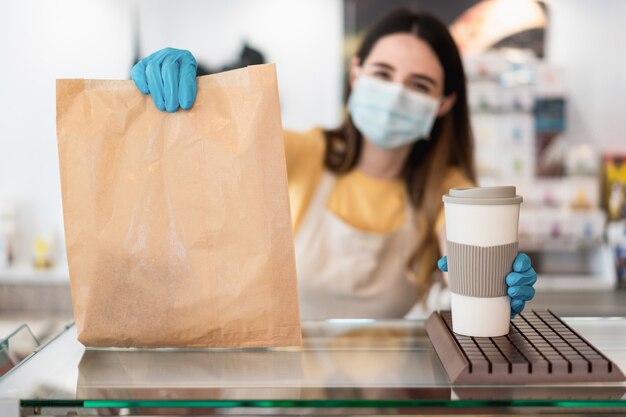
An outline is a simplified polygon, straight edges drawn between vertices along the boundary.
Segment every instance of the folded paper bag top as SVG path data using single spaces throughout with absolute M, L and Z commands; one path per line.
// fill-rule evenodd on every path
M 283 140 L 275 69 L 274 65 L 261 65 L 198 78 L 198 94 L 192 110 L 173 113 L 159 112 L 149 96 L 142 95 L 131 81 L 57 80 L 57 130 L 66 242 L 74 312 L 80 342 L 88 346 L 137 347 L 262 347 L 300 345 L 301 337 L 296 277 Z

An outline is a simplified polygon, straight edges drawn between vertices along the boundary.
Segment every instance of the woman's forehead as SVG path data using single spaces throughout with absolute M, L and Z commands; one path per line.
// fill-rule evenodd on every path
M 368 65 L 379 63 L 383 63 L 392 67 L 399 72 L 406 76 L 414 74 L 425 74 L 438 81 L 443 81 L 443 69 L 436 55 L 428 43 L 412 34 L 406 33 L 398 33 L 385 36 L 378 40 L 363 63 Z

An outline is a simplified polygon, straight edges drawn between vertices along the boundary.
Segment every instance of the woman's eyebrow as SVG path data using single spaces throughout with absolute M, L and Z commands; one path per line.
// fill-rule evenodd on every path
M 381 67 L 383 68 L 392 71 L 396 70 L 395 69 L 394 67 L 386 63 L 382 62 L 376 62 L 371 65 Z

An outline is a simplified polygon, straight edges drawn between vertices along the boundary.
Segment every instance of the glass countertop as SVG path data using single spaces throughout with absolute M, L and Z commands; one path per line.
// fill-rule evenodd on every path
M 451 385 L 443 368 L 426 334 L 423 321 L 329 320 L 303 323 L 303 346 L 299 348 L 247 349 L 161 349 L 153 350 L 131 349 L 87 349 L 77 341 L 75 325 L 70 324 L 58 335 L 0 378 L 0 399 L 18 399 L 22 407 L 44 408 L 51 414 L 62 409 L 114 409 L 125 415 L 162 408 L 185 410 L 237 408 L 241 409 L 288 408 L 395 410 L 402 409 L 432 410 L 446 408 L 501 411 L 505 409 L 542 411 L 570 409 L 615 410 L 620 407 L 626 408 L 626 383 L 507 385 Z M 626 372 L 626 318 L 580 318 L 564 318 L 565 322 L 593 344 Z

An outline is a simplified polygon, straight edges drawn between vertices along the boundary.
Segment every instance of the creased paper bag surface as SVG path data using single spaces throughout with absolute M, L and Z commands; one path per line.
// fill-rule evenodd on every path
M 301 337 L 294 254 L 288 198 L 284 146 L 274 65 L 261 65 L 198 78 L 198 94 L 192 110 L 166 114 L 155 107 L 151 97 L 142 95 L 131 81 L 77 80 L 57 80 L 57 129 L 66 242 L 74 313 L 80 342 L 88 346 L 145 347 L 262 347 L 300 345 Z

